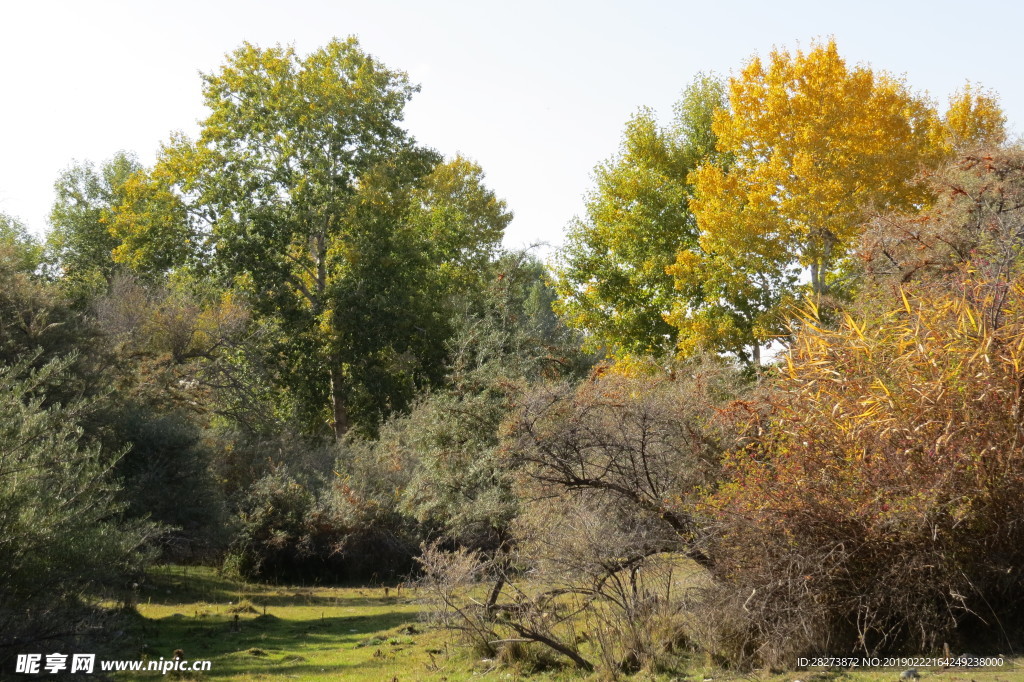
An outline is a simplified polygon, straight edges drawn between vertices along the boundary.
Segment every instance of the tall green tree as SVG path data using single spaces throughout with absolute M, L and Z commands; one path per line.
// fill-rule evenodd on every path
M 24 224 L 14 217 L 0 212 L 0 269 L 16 272 L 33 273 L 42 263 L 42 247 L 39 243 L 28 231 Z
M 404 73 L 386 68 L 351 39 L 334 41 L 303 58 L 290 47 L 261 48 L 247 44 L 233 53 L 221 70 L 204 76 L 204 98 L 210 112 L 196 141 L 177 136 L 164 150 L 140 195 L 158 205 L 185 207 L 182 221 L 147 220 L 144 199 L 139 220 L 124 220 L 119 226 L 123 246 L 116 256 L 125 261 L 151 262 L 153 255 L 185 249 L 184 257 L 207 263 L 218 275 L 247 293 L 258 323 L 271 331 L 265 351 L 296 412 L 310 425 L 329 423 L 338 438 L 354 424 L 371 428 L 382 415 L 407 403 L 419 385 L 440 379 L 448 317 L 440 310 L 455 279 L 446 275 L 494 252 L 510 215 L 483 183 L 480 168 L 461 158 L 444 165 L 437 152 L 419 145 L 401 125 L 405 105 L 417 90 Z
M 699 76 L 686 89 L 676 107 L 674 121 L 668 126 L 659 125 L 652 110 L 643 109 L 627 123 L 619 153 L 595 169 L 596 188 L 587 197 L 585 217 L 570 224 L 565 246 L 556 264 L 556 286 L 560 297 L 558 310 L 573 326 L 586 331 L 589 346 L 604 349 L 612 356 L 660 354 L 674 349 L 678 331 L 665 319 L 678 295 L 666 268 L 674 262 L 678 252 L 697 242 L 696 224 L 688 204 L 693 191 L 687 180 L 689 173 L 715 153 L 715 136 L 711 128 L 714 112 L 724 105 L 724 85 L 715 77 Z
M 119 206 L 124 200 L 126 182 L 143 168 L 134 155 L 121 151 L 97 168 L 90 162 L 74 163 L 61 173 L 54 185 L 56 197 L 50 216 L 51 231 L 48 236 L 48 248 L 63 277 L 80 282 L 110 283 L 116 268 L 112 253 L 120 243 L 111 229 Z

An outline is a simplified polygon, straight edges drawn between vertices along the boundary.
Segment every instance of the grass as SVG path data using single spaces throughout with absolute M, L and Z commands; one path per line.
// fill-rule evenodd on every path
M 195 675 L 193 679 L 254 680 L 270 679 L 400 681 L 516 680 L 523 676 L 513 670 L 497 670 L 491 661 L 474 660 L 466 651 L 451 646 L 447 633 L 430 628 L 420 621 L 415 591 L 393 587 L 306 587 L 254 585 L 236 582 L 220 576 L 211 568 L 166 566 L 155 568 L 138 591 L 135 616 L 129 633 L 135 649 L 118 654 L 124 659 L 170 659 L 176 649 L 182 649 L 187 660 L 212 660 L 211 672 Z M 572 672 L 535 676 L 531 679 L 568 679 Z
M 170 659 L 176 649 L 182 649 L 187 660 L 212 660 L 212 671 L 192 676 L 170 673 L 171 679 L 262 680 L 357 680 L 393 682 L 427 681 L 456 682 L 471 680 L 526 680 L 564 681 L 589 679 L 568 667 L 530 675 L 521 670 L 497 667 L 494 661 L 476 659 L 468 650 L 453 646 L 447 634 L 421 623 L 415 591 L 394 586 L 320 587 L 271 586 L 247 584 L 226 579 L 210 568 L 167 566 L 155 568 L 136 593 L 136 610 L 117 656 L 124 659 Z M 701 665 L 696 655 L 693 666 L 684 676 L 635 676 L 632 680 L 742 682 L 898 682 L 900 670 L 806 671 L 742 676 Z M 1009 660 L 1003 668 L 964 670 L 920 669 L 921 681 L 948 682 L 1024 682 L 1024 668 L 1019 660 Z M 116 680 L 155 679 L 157 673 L 116 676 Z

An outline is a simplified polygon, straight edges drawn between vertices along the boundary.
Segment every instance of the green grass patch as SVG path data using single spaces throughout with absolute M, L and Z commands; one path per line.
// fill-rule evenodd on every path
M 213 568 L 166 566 L 154 569 L 136 595 L 138 615 L 132 619 L 131 639 L 135 644 L 117 655 L 123 658 L 170 659 L 179 648 L 188 660 L 212 660 L 212 671 L 178 679 L 261 680 L 280 679 L 325 680 L 463 680 L 521 680 L 515 670 L 497 669 L 495 661 L 473 660 L 465 650 L 452 646 L 448 633 L 431 628 L 419 620 L 420 607 L 414 590 L 386 587 L 306 587 L 257 585 L 237 582 L 218 575 Z M 534 679 L 580 679 L 570 673 L 559 672 Z
M 420 621 L 416 590 L 393 587 L 308 587 L 256 585 L 229 580 L 210 568 L 166 566 L 154 569 L 136 592 L 137 614 L 131 617 L 125 644 L 115 655 L 124 659 L 170 659 L 179 648 L 188 660 L 212 660 L 211 672 L 191 675 L 169 674 L 170 679 L 263 680 L 337 680 L 458 682 L 472 680 L 608 680 L 596 674 L 589 678 L 568 667 L 530 674 L 520 668 L 499 666 L 498 661 L 475 658 L 468 649 L 454 646 L 448 633 L 431 628 Z M 741 675 L 715 669 L 699 654 L 693 654 L 687 672 L 674 675 L 635 675 L 632 680 L 707 682 L 898 682 L 900 670 L 840 671 L 807 670 L 775 674 Z M 1024 682 L 1024 672 L 1017 661 L 1009 658 L 1003 668 L 963 670 L 920 669 L 920 680 L 939 682 Z M 159 673 L 136 674 L 115 679 L 156 679 Z

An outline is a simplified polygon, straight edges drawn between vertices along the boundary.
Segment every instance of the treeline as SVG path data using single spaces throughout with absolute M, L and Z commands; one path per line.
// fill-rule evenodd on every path
M 0 657 L 100 631 L 109 613 L 92 607 L 100 597 L 131 600 L 151 560 L 216 562 L 248 579 L 280 581 L 388 580 L 411 575 L 420 542 L 440 535 L 478 547 L 496 547 L 516 503 L 496 453 L 497 427 L 522 387 L 545 377 L 581 376 L 588 364 L 576 338 L 554 316 L 543 266 L 527 254 L 501 251 L 499 242 L 512 214 L 484 183 L 482 169 L 462 157 L 448 159 L 416 142 L 400 125 L 404 105 L 417 89 L 347 39 L 301 58 L 286 48 L 242 47 L 219 72 L 203 77 L 210 113 L 197 140 L 175 135 L 148 169 L 124 152 L 101 164 L 75 163 L 58 177 L 49 233 L 38 241 L 16 219 L 4 217 L 0 229 L 1 486 L 0 541 L 5 557 L 0 593 Z
M 512 214 L 486 185 L 479 165 L 421 146 L 400 124 L 415 87 L 348 39 L 301 57 L 290 48 L 243 46 L 202 83 L 209 114 L 196 140 L 175 133 L 150 168 L 124 152 L 101 164 L 75 163 L 58 178 L 49 234 L 37 241 L 12 217 L 0 222 L 0 546 L 8 557 L 0 584 L 0 662 L 31 644 L 68 641 L 101 631 L 109 615 L 95 600 L 129 595 L 151 561 L 212 562 L 246 579 L 276 581 L 388 580 L 418 575 L 435 599 L 434 617 L 492 656 L 620 671 L 679 667 L 696 650 L 724 665 L 789 665 L 797 654 L 851 651 L 1009 650 L 1022 611 L 1021 382 L 1024 317 L 1019 252 L 1024 222 L 1024 152 L 1006 142 L 1004 118 L 993 94 L 967 87 L 943 113 L 897 78 L 845 64 L 832 42 L 752 60 L 729 83 L 704 75 L 688 87 L 667 127 L 645 110 L 628 123 L 621 152 L 597 168 L 595 188 L 550 273 L 532 257 L 499 246 Z

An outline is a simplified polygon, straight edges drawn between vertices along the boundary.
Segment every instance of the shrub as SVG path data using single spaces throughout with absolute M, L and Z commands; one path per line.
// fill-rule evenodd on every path
M 649 519 L 673 538 L 668 547 L 707 565 L 709 559 L 703 550 L 709 532 L 694 512 L 699 490 L 718 479 L 721 453 L 731 445 L 732 435 L 721 418 L 721 407 L 743 388 L 738 372 L 717 362 L 705 361 L 683 365 L 670 371 L 633 377 L 601 370 L 579 386 L 563 383 L 543 385 L 525 398 L 520 412 L 507 425 L 506 451 L 526 479 L 551 489 L 547 492 L 583 491 L 606 506 L 617 507 L 639 527 Z
M 869 285 L 896 282 L 956 280 L 960 269 L 967 263 L 991 277 L 1011 277 L 1020 272 L 1022 247 L 1024 243 L 1024 148 L 973 150 L 925 177 L 930 190 L 936 197 L 934 204 L 917 214 L 889 213 L 876 217 L 867 228 L 860 250 Z
M 328 552 L 319 551 L 326 536 L 334 536 L 333 527 L 327 532 L 313 533 L 314 529 L 323 531 L 323 525 L 313 523 L 317 500 L 311 491 L 288 474 L 286 468 L 281 465 L 252 485 L 241 506 L 238 522 L 239 527 L 228 554 L 227 564 L 244 578 L 275 581 L 288 580 L 308 580 L 323 572 L 316 567 Z
M 397 512 L 395 497 L 379 499 L 363 487 L 353 487 L 351 478 L 336 477 L 328 484 L 321 481 L 297 478 L 283 465 L 279 465 L 251 486 L 241 503 L 237 520 L 238 529 L 228 552 L 226 566 L 244 578 L 269 581 L 327 582 L 334 583 L 352 580 L 387 580 L 408 574 L 414 566 L 414 556 L 421 538 L 413 521 Z
M 707 575 L 696 564 L 711 565 L 706 551 L 711 529 L 697 509 L 701 488 L 718 480 L 721 452 L 731 444 L 731 433 L 720 426 L 719 407 L 743 386 L 736 372 L 714 362 L 678 366 L 670 373 L 646 371 L 634 377 L 601 370 L 581 385 L 554 383 L 541 386 L 523 398 L 520 411 L 506 424 L 503 448 L 509 469 L 517 475 L 520 513 L 511 525 L 508 540 L 497 553 L 443 552 L 436 544 L 427 548 L 421 559 L 426 590 L 433 598 L 435 619 L 458 631 L 482 650 L 508 660 L 520 649 L 547 649 L 548 655 L 586 670 L 600 668 L 610 674 L 676 666 L 680 653 L 688 647 L 688 612 L 694 587 Z
M 11 366 L 0 365 L 0 556 L 0 669 L 7 669 L 8 657 L 29 647 L 68 641 L 80 635 L 88 618 L 88 599 L 99 597 L 107 587 L 119 589 L 139 572 L 149 557 L 140 548 L 155 535 L 155 527 L 143 521 L 126 522 L 119 519 L 118 486 L 111 473 L 118 457 L 84 442 L 78 424 L 92 406 L 81 401 L 44 406 L 47 388 L 58 383 L 72 360 L 49 362 L 36 371 L 28 371 L 31 360 Z
M 207 559 L 223 551 L 227 518 L 223 496 L 211 473 L 208 450 L 201 440 L 199 430 L 180 414 L 161 414 L 143 407 L 122 410 L 113 420 L 117 438 L 129 444 L 115 471 L 124 481 L 124 498 L 127 503 L 126 515 L 141 518 L 148 518 L 168 528 L 162 539 L 163 559 L 178 561 Z
M 782 373 L 769 422 L 747 447 L 734 452 L 728 461 L 729 481 L 709 501 L 724 530 L 714 547 L 717 575 L 731 586 L 732 613 L 741 617 L 744 643 L 731 651 L 750 660 L 786 664 L 795 654 L 859 650 L 865 653 L 937 651 L 943 642 L 962 643 L 978 636 L 991 647 L 1004 640 L 1008 623 L 1020 619 L 1024 585 L 1019 568 L 1024 560 L 1024 353 L 1024 280 L 981 280 L 968 275 L 949 287 L 904 292 L 892 308 L 868 320 L 845 316 L 834 330 L 822 328 L 812 319 L 805 320 Z

